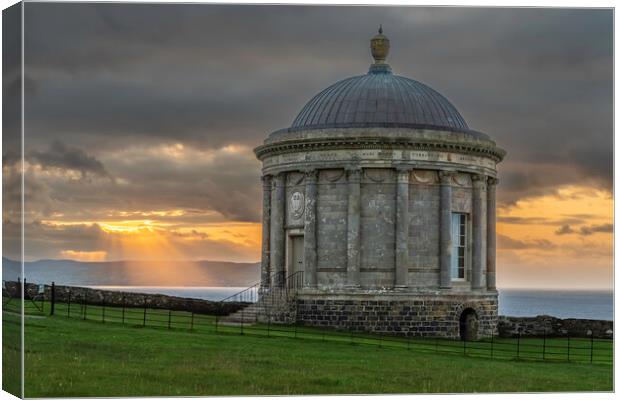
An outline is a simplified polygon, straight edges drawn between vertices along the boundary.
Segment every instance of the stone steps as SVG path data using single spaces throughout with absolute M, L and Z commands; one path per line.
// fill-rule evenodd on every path
M 253 324 L 257 322 L 259 316 L 269 314 L 272 309 L 287 301 L 287 296 L 282 296 L 277 292 L 273 292 L 268 295 L 260 299 L 257 303 L 253 303 L 240 310 L 219 319 L 219 323 L 224 325 L 237 326 L 242 324 L 245 325 Z

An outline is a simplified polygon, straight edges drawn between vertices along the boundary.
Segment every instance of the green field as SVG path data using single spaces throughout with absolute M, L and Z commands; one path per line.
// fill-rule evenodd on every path
M 507 350 L 504 359 L 489 359 L 485 343 L 468 343 L 464 357 L 462 342 L 422 340 L 412 341 L 320 331 L 315 329 L 274 326 L 245 327 L 241 336 L 241 327 L 217 326 L 213 317 L 193 316 L 194 329 L 190 331 L 191 315 L 157 310 L 147 311 L 147 327 L 143 327 L 144 310 L 131 310 L 120 316 L 120 309 L 87 308 L 85 321 L 77 308 L 70 319 L 60 307 L 54 317 L 26 319 L 26 375 L 25 396 L 30 397 L 173 395 L 225 395 L 397 393 L 592 391 L 612 391 L 612 363 L 522 361 Z M 3 312 L 5 337 L 14 336 L 19 326 L 17 316 Z M 529 345 L 536 345 L 539 339 L 521 339 L 521 351 Z M 4 354 L 16 351 L 5 343 Z

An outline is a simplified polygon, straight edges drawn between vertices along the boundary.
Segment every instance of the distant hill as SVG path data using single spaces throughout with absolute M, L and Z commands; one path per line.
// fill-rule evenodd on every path
M 121 261 L 99 262 L 84 262 L 72 260 L 40 260 L 25 263 L 25 268 L 27 281 L 39 283 L 49 283 L 53 281 L 59 284 L 69 285 L 148 286 L 248 286 L 260 280 L 260 263 L 239 263 L 219 261 Z M 19 273 L 20 266 L 19 262 L 2 257 L 2 280 L 15 280 Z

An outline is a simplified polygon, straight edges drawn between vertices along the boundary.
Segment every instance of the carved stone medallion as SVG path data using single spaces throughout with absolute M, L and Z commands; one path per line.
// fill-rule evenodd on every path
M 297 219 L 301 218 L 304 212 L 305 206 L 304 195 L 300 192 L 295 191 L 291 196 L 289 202 L 291 214 L 293 218 Z

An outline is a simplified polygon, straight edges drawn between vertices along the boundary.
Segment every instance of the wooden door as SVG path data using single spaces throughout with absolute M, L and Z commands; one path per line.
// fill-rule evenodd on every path
M 296 236 L 291 236 L 291 254 L 289 274 L 304 270 L 304 238 L 301 234 Z

